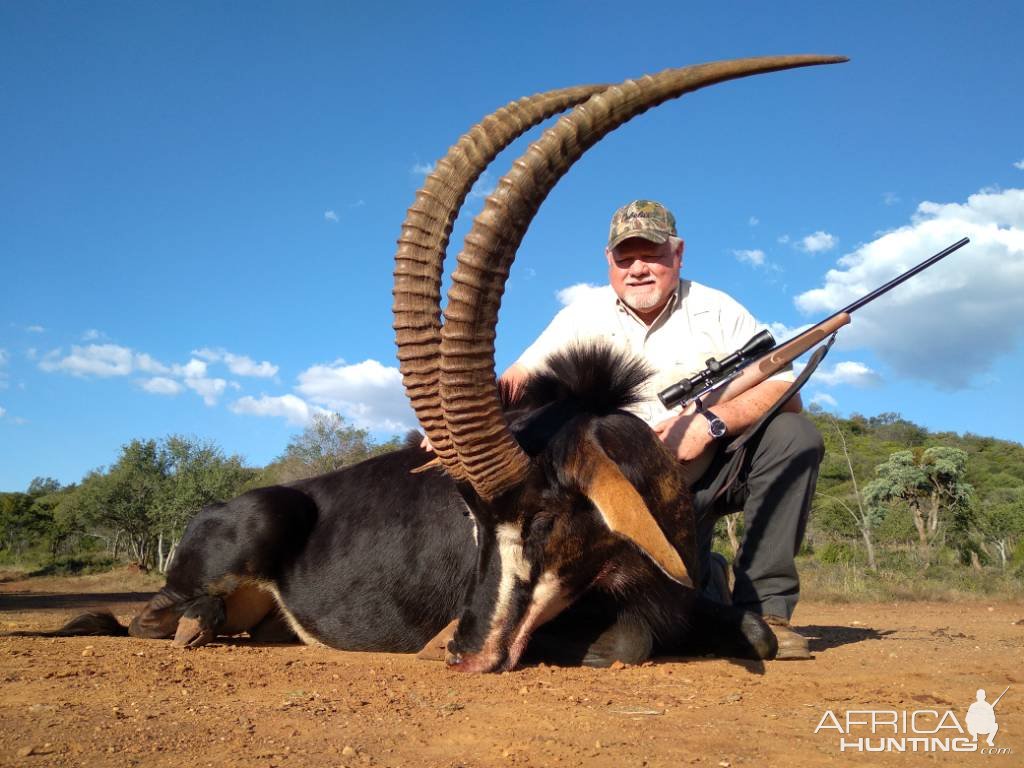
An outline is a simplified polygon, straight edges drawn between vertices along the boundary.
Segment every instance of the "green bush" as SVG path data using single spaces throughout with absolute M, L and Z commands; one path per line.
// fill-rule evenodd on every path
M 817 553 L 816 557 L 819 562 L 829 565 L 835 565 L 839 564 L 846 565 L 862 564 L 866 562 L 866 555 L 861 552 L 861 548 L 847 542 L 834 541 L 826 543 Z

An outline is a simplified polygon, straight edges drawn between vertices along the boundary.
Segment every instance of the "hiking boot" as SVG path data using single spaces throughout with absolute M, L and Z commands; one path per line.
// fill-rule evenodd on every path
M 763 619 L 770 627 L 778 642 L 778 649 L 775 660 L 800 660 L 812 658 L 807 639 L 795 631 L 788 620 L 782 617 L 770 615 L 764 615 Z

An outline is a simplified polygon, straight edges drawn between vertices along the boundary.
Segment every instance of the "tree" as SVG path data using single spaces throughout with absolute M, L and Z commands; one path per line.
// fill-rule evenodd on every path
M 958 448 L 933 447 L 926 449 L 899 451 L 891 454 L 886 462 L 876 467 L 876 478 L 864 487 L 865 498 L 869 506 L 877 508 L 888 502 L 899 501 L 905 503 L 911 512 L 923 561 L 929 563 L 932 544 L 947 523 L 955 516 L 969 510 L 974 491 L 971 485 L 964 481 L 967 454 Z
M 400 447 L 397 438 L 378 445 L 373 441 L 368 431 L 348 424 L 338 413 L 316 414 L 309 426 L 290 440 L 284 452 L 268 470 L 272 482 L 287 482 L 333 471 Z
M 45 530 L 44 521 L 39 520 L 33 509 L 33 497 L 25 493 L 5 493 L 0 496 L 0 549 L 7 550 L 19 559 L 32 545 Z
M 1008 563 L 1009 555 L 1017 541 L 1024 537 L 1024 486 L 1010 489 L 1002 489 L 988 498 L 979 505 L 974 521 L 976 528 L 982 539 L 982 547 L 986 549 L 990 546 L 996 551 L 1001 567 L 1005 569 Z
M 880 509 L 866 504 L 859 488 L 850 453 L 845 436 L 835 418 L 830 414 L 825 414 L 834 428 L 840 442 L 852 485 L 852 504 L 839 497 L 822 493 L 817 494 L 826 498 L 832 503 L 844 510 L 851 518 L 860 533 L 865 546 L 869 568 L 874 572 L 878 571 L 875 553 L 872 531 L 882 517 Z
M 161 572 L 166 571 L 188 523 L 202 508 L 212 503 L 223 501 L 235 496 L 253 472 L 244 466 L 241 458 L 237 456 L 225 457 L 221 449 L 215 443 L 172 434 L 162 441 L 161 451 L 166 469 L 165 481 L 155 505 L 155 520 L 157 528 L 156 565 Z M 168 547 L 165 557 L 164 548 L 165 540 Z
M 122 447 L 120 457 L 107 473 L 94 472 L 83 481 L 82 504 L 92 523 L 111 529 L 117 541 L 123 536 L 132 555 L 140 565 L 147 565 L 153 561 L 153 546 L 155 538 L 154 521 L 157 505 L 167 473 L 167 463 L 155 440 L 134 440 Z
M 61 490 L 61 483 L 52 477 L 35 477 L 30 483 L 26 493 L 31 496 L 40 496 L 55 493 Z

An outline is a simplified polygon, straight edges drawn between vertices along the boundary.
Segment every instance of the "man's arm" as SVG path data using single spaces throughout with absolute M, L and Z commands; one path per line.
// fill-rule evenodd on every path
M 716 404 L 712 410 L 727 425 L 727 437 L 736 437 L 753 424 L 773 405 L 789 386 L 789 382 L 766 380 L 725 403 Z M 654 430 L 680 461 L 690 461 L 701 455 L 714 440 L 709 434 L 707 418 L 698 413 L 684 413 L 665 420 L 654 426 Z M 781 410 L 798 413 L 803 409 L 799 393 L 786 403 Z

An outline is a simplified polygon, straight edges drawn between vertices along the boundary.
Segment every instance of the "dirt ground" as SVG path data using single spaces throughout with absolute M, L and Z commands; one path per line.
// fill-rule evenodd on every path
M 607 670 L 532 667 L 501 675 L 467 676 L 410 656 L 351 653 L 301 646 L 255 646 L 240 640 L 185 652 L 168 642 L 115 638 L 0 638 L 0 765 L 7 766 L 359 766 L 475 767 L 480 766 L 728 766 L 856 764 L 863 765 L 1022 765 L 1024 742 L 1024 602 L 845 604 L 801 603 L 795 623 L 812 640 L 813 661 L 757 664 L 717 659 L 677 659 Z M 935 710 L 921 721 L 933 729 L 947 709 L 962 723 L 978 688 L 986 689 L 990 703 L 1007 686 L 1011 687 L 997 707 L 999 754 L 841 752 L 835 728 L 814 732 L 828 709 L 842 722 L 849 710 Z M 108 606 L 125 622 L 160 582 L 138 575 L 127 578 L 38 579 L 0 583 L 0 630 L 51 628 L 83 608 Z M 846 738 L 871 735 L 861 726 Z

